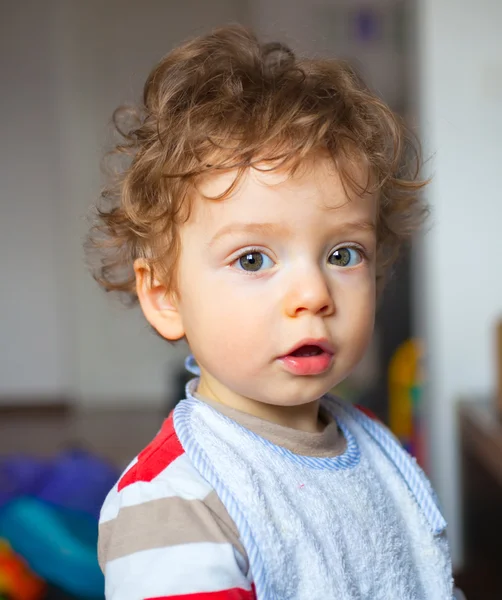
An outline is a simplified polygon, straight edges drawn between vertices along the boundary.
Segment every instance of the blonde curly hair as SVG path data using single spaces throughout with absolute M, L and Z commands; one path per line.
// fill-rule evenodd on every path
M 134 108 L 118 108 L 112 120 L 120 140 L 109 154 L 115 168 L 101 196 L 87 245 L 94 277 L 105 290 L 122 292 L 132 303 L 137 299 L 133 262 L 142 257 L 149 265 L 151 275 L 176 290 L 176 265 L 180 250 L 179 229 L 189 216 L 197 182 L 201 176 L 228 169 L 236 169 L 236 181 L 221 199 L 233 189 L 246 169 L 264 163 L 295 170 L 309 154 L 318 150 L 329 151 L 344 182 L 354 189 L 358 187 L 351 175 L 350 164 L 362 160 L 369 168 L 368 186 L 356 192 L 376 191 L 379 197 L 377 231 L 377 288 L 381 289 L 402 245 L 422 223 L 428 212 L 419 192 L 427 182 L 419 178 L 421 159 L 419 144 L 389 107 L 366 87 L 351 68 L 340 60 L 298 59 L 289 48 L 278 43 L 261 45 L 251 31 L 239 26 L 228 26 L 188 42 L 173 50 L 156 65 L 145 82 L 142 105 Z

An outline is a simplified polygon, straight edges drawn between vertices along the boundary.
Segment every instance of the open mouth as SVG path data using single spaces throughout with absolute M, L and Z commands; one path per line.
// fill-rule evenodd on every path
M 322 348 L 316 345 L 303 345 L 291 353 L 290 356 L 301 357 L 306 357 L 317 356 L 323 353 L 324 351 Z
M 326 340 L 314 340 L 307 340 L 292 349 L 284 356 L 280 359 L 283 366 L 286 370 L 294 375 L 318 375 L 328 370 L 333 365 L 334 357 L 334 350 L 330 343 Z

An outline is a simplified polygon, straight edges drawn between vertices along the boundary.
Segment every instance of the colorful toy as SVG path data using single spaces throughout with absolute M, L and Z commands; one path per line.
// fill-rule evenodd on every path
M 422 360 L 423 350 L 419 340 L 409 339 L 399 346 L 390 362 L 388 379 L 389 383 L 389 425 L 391 430 L 399 439 L 407 451 L 417 458 L 418 462 L 423 466 L 425 461 L 422 431 L 421 406 L 421 392 L 423 384 Z
M 0 462 L 0 536 L 7 540 L 14 551 L 24 559 L 31 570 L 44 580 L 79 598 L 94 599 L 103 598 L 104 580 L 97 561 L 97 540 L 99 511 L 107 493 L 119 476 L 112 466 L 94 456 L 82 451 L 68 451 L 51 460 L 41 460 L 23 456 L 13 457 Z M 7 590 L 8 598 L 19 599 Z M 4 591 L 0 584 L 0 593 Z
M 0 600 L 6 599 L 13 600 L 39 600 L 44 597 L 46 586 L 44 582 L 30 570 L 23 560 L 16 554 L 12 550 L 8 542 L 4 540 L 0 540 Z
M 78 597 L 87 598 L 103 598 L 104 580 L 97 561 L 97 523 L 95 519 L 85 514 L 56 507 L 37 499 L 24 497 L 12 501 L 0 511 L 0 535 L 8 540 L 14 551 L 21 555 L 35 573 L 45 580 L 50 582 Z

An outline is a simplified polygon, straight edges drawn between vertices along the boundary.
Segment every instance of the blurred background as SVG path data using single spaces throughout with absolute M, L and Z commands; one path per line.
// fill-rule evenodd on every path
M 497 324 L 502 316 L 502 203 L 500 177 L 502 154 L 502 2 L 498 0 L 183 0 L 0 0 L 0 251 L 3 267 L 0 303 L 0 540 L 0 599 L 101 598 L 102 582 L 95 556 L 96 519 L 101 501 L 121 469 L 148 443 L 183 391 L 185 347 L 169 345 L 151 333 L 137 309 L 128 309 L 100 291 L 86 270 L 82 249 L 90 206 L 98 196 L 101 182 L 100 159 L 109 141 L 111 113 L 117 105 L 138 100 L 147 74 L 156 61 L 182 40 L 231 21 L 251 26 L 265 40 L 280 39 L 300 53 L 347 58 L 421 137 L 432 183 L 425 192 L 433 213 L 428 229 L 402 257 L 380 307 L 374 341 L 360 369 L 338 392 L 370 408 L 394 430 L 431 476 L 448 521 L 455 571 L 469 599 L 502 599 L 502 340 Z

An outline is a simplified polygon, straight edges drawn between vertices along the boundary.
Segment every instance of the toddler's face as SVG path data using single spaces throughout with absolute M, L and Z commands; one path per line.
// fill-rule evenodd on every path
M 236 191 L 224 200 L 196 198 L 191 218 L 181 231 L 182 250 L 179 266 L 179 301 L 177 306 L 187 339 L 202 372 L 200 389 L 226 403 L 239 406 L 239 399 L 246 398 L 269 404 L 289 406 L 303 404 L 317 399 L 349 374 L 362 357 L 372 334 L 375 306 L 376 199 L 368 195 L 362 198 L 353 193 L 349 199 L 331 161 L 318 155 L 310 166 L 291 178 L 283 173 L 249 170 Z M 208 177 L 200 188 L 206 196 L 215 196 L 227 188 L 235 173 Z

